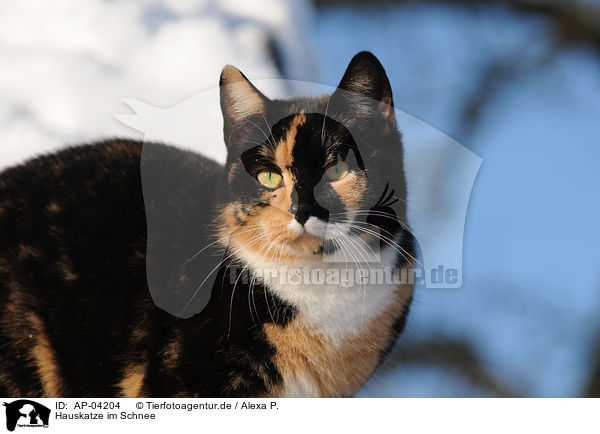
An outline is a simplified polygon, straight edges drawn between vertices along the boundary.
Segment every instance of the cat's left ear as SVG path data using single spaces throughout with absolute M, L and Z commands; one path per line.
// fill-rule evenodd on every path
M 348 66 L 344 75 L 339 84 L 334 96 L 340 96 L 354 107 L 355 110 L 367 112 L 369 107 L 373 107 L 373 102 L 378 103 L 376 109 L 377 115 L 381 117 L 387 127 L 395 129 L 396 123 L 391 86 L 385 71 L 378 59 L 371 52 L 363 51 L 354 56 Z
M 233 66 L 227 64 L 222 71 L 220 78 L 220 101 L 226 129 L 232 127 L 248 118 L 265 112 L 266 105 L 269 100 L 257 89 L 252 84 L 244 75 L 243 73 Z

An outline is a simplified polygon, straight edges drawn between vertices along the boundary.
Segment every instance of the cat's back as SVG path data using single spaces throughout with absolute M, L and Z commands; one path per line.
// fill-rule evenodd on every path
M 146 242 L 145 207 L 142 183 L 142 168 L 144 161 L 161 169 L 166 168 L 180 177 L 193 178 L 199 184 L 213 183 L 222 169 L 217 163 L 200 155 L 166 145 L 129 140 L 115 139 L 70 148 L 33 159 L 23 164 L 0 172 L 0 257 L 14 265 L 23 260 L 23 265 L 35 265 L 33 259 L 42 256 L 45 263 L 55 258 L 58 268 L 55 273 L 68 281 L 76 279 L 63 256 L 68 253 L 81 259 L 91 257 L 105 261 L 105 266 L 124 258 L 115 257 L 124 242 L 143 251 Z M 154 174 L 149 169 L 147 177 Z M 117 249 L 109 249 L 112 244 Z
M 12 288 L 28 276 L 32 277 L 41 274 L 46 281 L 44 295 L 54 287 L 50 281 L 59 280 L 64 283 L 85 277 L 76 273 L 79 260 L 92 257 L 98 260 L 107 260 L 105 248 L 120 239 L 143 235 L 137 223 L 143 220 L 143 202 L 140 178 L 140 163 L 142 144 L 134 141 L 118 141 L 114 140 L 71 148 L 52 154 L 39 157 L 0 173 L 0 265 L 0 281 L 4 290 Z M 120 221 L 123 216 L 128 216 L 128 220 Z
M 143 143 L 129 140 L 112 140 L 72 148 L 37 158 L 0 173 L 0 349 L 0 395 L 39 396 L 82 395 L 91 393 L 107 396 L 114 394 L 112 381 L 123 364 L 118 355 L 125 352 L 130 333 L 141 313 L 154 308 L 148 293 L 146 278 L 146 217 L 142 183 Z M 200 181 L 214 177 L 220 168 L 217 164 L 201 156 L 164 145 L 152 144 L 152 158 L 183 172 L 193 172 Z
M 0 173 L 0 292 L 14 291 L 19 284 L 29 286 L 30 291 L 41 288 L 39 296 L 48 295 L 58 281 L 63 288 L 70 281 L 77 281 L 85 276 L 76 272 L 80 260 L 91 257 L 101 261 L 106 246 L 117 240 L 143 234 L 136 226 L 143 217 L 143 203 L 140 179 L 140 161 L 143 144 L 133 141 L 118 141 L 114 140 L 71 148 L 52 154 L 39 157 Z M 27 279 L 44 279 L 44 285 L 28 285 Z M 129 223 L 116 225 L 116 219 L 127 215 Z
M 119 141 L 115 140 L 69 148 L 52 154 L 44 155 L 0 172 L 0 222 L 2 226 L 0 249 L 5 250 L 11 242 L 18 240 L 22 243 L 27 242 L 22 238 L 37 228 L 46 228 L 50 225 L 68 223 L 71 217 L 82 217 L 85 204 L 90 202 L 107 201 L 106 193 L 112 193 L 114 201 L 118 186 L 129 188 L 127 194 L 133 199 L 139 197 L 140 161 L 143 143 L 132 141 Z

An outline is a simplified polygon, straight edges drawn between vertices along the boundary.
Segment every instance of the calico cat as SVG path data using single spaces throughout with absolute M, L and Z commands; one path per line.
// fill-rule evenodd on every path
M 335 279 L 344 273 L 413 267 L 416 246 L 406 221 L 406 193 L 401 137 L 396 127 L 391 88 L 383 67 L 371 53 L 361 52 L 352 59 L 335 93 L 324 97 L 269 100 L 234 67 L 226 65 L 220 77 L 221 101 L 228 158 L 224 166 L 200 155 L 161 144 L 117 139 L 76 147 L 34 159 L 0 175 L 0 396 L 40 397 L 143 396 L 203 397 L 352 396 L 369 378 L 404 328 L 414 286 L 408 281 L 357 279 L 349 283 Z M 295 279 L 282 279 L 283 270 L 294 271 Z

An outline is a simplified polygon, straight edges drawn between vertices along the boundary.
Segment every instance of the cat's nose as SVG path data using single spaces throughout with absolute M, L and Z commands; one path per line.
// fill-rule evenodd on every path
M 310 211 L 305 207 L 299 207 L 295 213 L 296 219 L 302 226 L 307 221 L 310 216 Z
M 315 217 L 321 219 L 319 220 L 328 221 L 329 212 L 315 202 L 311 204 L 305 204 L 301 203 L 298 207 L 296 214 L 295 212 L 296 220 L 303 226 L 310 217 Z

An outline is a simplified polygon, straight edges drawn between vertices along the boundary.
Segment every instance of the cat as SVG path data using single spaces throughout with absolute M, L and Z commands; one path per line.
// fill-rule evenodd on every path
M 349 282 L 335 280 L 343 273 L 414 267 L 418 252 L 406 218 L 406 183 L 403 167 L 401 135 L 397 129 L 390 83 L 380 62 L 369 52 L 358 53 L 351 61 L 335 92 L 321 97 L 270 101 L 235 66 L 225 66 L 219 79 L 227 160 L 224 166 L 198 154 L 162 144 L 119 139 L 78 146 L 30 160 L 0 173 L 0 396 L 47 397 L 294 397 L 353 397 L 377 368 L 404 329 L 413 293 L 412 281 L 359 279 Z M 293 274 L 283 280 L 284 269 Z

